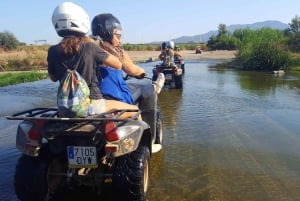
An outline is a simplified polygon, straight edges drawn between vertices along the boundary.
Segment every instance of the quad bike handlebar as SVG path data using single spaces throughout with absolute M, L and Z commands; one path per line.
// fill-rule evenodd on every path
M 152 80 L 152 78 L 148 77 L 147 77 L 145 73 L 141 73 L 143 74 L 136 76 L 132 76 L 127 74 L 124 78 L 124 80 L 128 80 L 132 77 L 138 79 L 147 79 Z

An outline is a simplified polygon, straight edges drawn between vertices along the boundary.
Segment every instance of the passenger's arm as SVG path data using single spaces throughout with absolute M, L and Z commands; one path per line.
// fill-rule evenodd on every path
M 124 51 L 123 53 L 124 61 L 123 69 L 125 73 L 127 73 L 129 75 L 134 76 L 138 76 L 142 74 L 146 74 L 145 73 L 144 69 L 140 67 L 133 63 L 132 59 L 130 57 L 127 52 Z
M 163 60 L 164 56 L 164 52 L 161 52 L 159 56 L 159 59 L 162 60 Z
M 105 61 L 102 63 L 113 68 L 118 69 L 122 69 L 122 65 L 123 66 L 120 60 L 116 57 L 110 54 L 109 55 Z
M 58 79 L 52 74 L 48 73 L 50 79 L 54 82 L 56 82 Z
M 50 47 L 48 51 L 47 59 L 48 67 L 47 72 L 48 70 L 48 75 L 51 80 L 51 81 L 55 82 L 59 79 L 54 75 L 56 74 L 54 68 L 56 65 L 54 61 L 56 60 L 54 59 L 55 57 L 53 53 L 54 51 L 54 47 Z
M 182 57 L 182 55 L 177 52 L 174 51 L 174 55 L 178 57 Z

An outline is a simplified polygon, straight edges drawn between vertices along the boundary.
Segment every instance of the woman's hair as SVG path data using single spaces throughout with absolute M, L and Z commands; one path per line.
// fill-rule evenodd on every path
M 93 39 L 90 38 L 86 36 L 76 37 L 78 36 L 74 36 L 72 37 L 67 37 L 63 38 L 61 42 L 61 46 L 63 50 L 63 53 L 67 55 L 72 55 L 77 54 L 80 50 L 80 44 L 83 42 L 93 42 Z

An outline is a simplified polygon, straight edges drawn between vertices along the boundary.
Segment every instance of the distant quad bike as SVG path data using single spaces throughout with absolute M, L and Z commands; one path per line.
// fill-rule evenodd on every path
M 195 54 L 201 54 L 202 52 L 200 47 L 197 47 L 195 51 Z
M 14 186 L 17 197 L 22 201 L 31 201 L 60 200 L 65 198 L 64 196 L 75 189 L 86 188 L 91 189 L 97 196 L 103 194 L 107 186 L 111 187 L 113 194 L 113 200 L 123 200 L 130 201 L 135 200 L 142 201 L 146 201 L 149 183 L 150 159 L 152 153 L 159 151 L 162 146 L 162 138 L 163 134 L 162 121 L 159 111 L 127 110 L 117 110 L 84 118 L 59 118 L 57 108 L 34 108 L 5 117 L 10 120 L 22 120 L 18 126 L 16 140 L 16 146 L 22 153 L 17 163 L 14 178 Z M 127 111 L 136 112 L 133 117 L 126 119 L 121 119 L 120 115 Z M 138 114 L 142 115 L 143 121 L 137 120 Z M 156 105 L 157 97 L 152 104 Z
M 163 61 L 163 62 L 155 66 L 154 67 L 152 70 L 153 74 L 152 79 L 154 81 L 156 81 L 159 73 L 163 73 L 165 76 L 165 86 L 167 85 L 170 87 L 178 89 L 181 89 L 183 85 L 182 80 L 183 71 L 180 64 L 175 64 L 171 62 L 169 57 L 166 57 Z

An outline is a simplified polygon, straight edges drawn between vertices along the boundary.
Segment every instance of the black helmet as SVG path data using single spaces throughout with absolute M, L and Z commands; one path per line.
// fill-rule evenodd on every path
M 100 14 L 94 17 L 91 24 L 92 28 L 92 34 L 95 36 L 100 36 L 104 41 L 111 42 L 113 37 L 113 33 L 115 29 L 122 30 L 122 29 L 121 25 L 119 21 L 116 17 L 109 13 L 104 13 L 106 14 Z
M 161 46 L 161 50 L 162 50 L 166 49 L 167 45 L 167 42 L 162 42 Z

